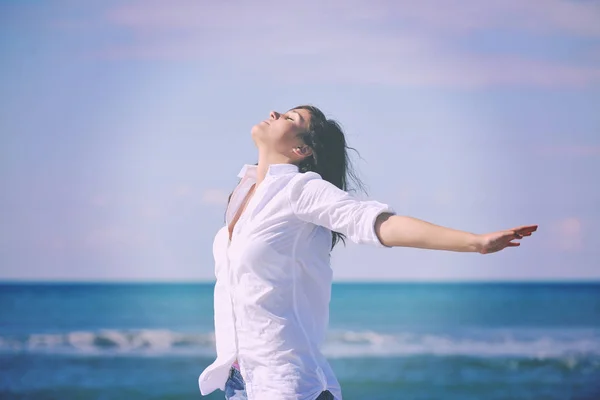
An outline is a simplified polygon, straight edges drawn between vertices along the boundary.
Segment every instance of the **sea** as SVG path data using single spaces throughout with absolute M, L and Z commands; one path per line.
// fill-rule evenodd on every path
M 330 330 L 322 349 L 340 381 L 344 400 L 435 399 L 570 399 L 587 400 L 600 399 L 600 283 L 334 283 L 330 308 Z M 0 399 L 114 399 L 135 400 L 224 399 L 224 392 L 217 391 L 202 397 L 197 384 L 199 374 L 216 357 L 213 322 L 213 283 L 13 283 L 0 283 Z

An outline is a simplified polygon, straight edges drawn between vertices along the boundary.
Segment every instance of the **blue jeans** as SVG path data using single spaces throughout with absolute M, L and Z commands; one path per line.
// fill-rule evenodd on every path
M 229 378 L 225 385 L 225 396 L 226 400 L 247 400 L 247 396 L 245 388 L 245 383 L 241 375 L 240 371 L 232 367 L 230 371 Z M 330 391 L 327 390 L 322 392 L 315 400 L 334 400 L 334 398 Z

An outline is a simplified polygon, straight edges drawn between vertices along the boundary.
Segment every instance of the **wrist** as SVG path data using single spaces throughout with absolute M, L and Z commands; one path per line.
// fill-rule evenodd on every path
M 469 248 L 471 252 L 474 252 L 481 253 L 484 247 L 484 243 L 483 236 L 479 234 L 470 234 L 469 243 Z

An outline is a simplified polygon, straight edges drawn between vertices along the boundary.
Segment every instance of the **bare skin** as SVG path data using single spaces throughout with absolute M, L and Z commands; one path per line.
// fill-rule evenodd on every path
M 298 138 L 298 134 L 304 131 L 308 128 L 310 120 L 310 112 L 303 109 L 291 110 L 283 114 L 274 111 L 270 111 L 269 118 L 254 126 L 251 131 L 253 140 L 258 150 L 257 187 L 263 181 L 270 164 L 277 164 L 284 163 L 297 164 L 303 159 L 311 155 L 312 150 Z
M 231 223 L 228 227 L 230 241 L 232 237 L 232 233 L 235 226 L 254 194 L 257 188 L 263 181 L 270 165 L 283 163 L 296 164 L 306 157 L 312 154 L 312 150 L 300 140 L 297 135 L 308 128 L 311 114 L 306 110 L 291 110 L 283 114 L 271 110 L 268 119 L 261 122 L 252 128 L 252 137 L 258 149 L 259 157 L 256 182 L 250 190 Z
M 376 221 L 375 230 L 381 242 L 385 245 L 392 247 L 411 247 L 436 250 L 442 250 L 462 252 L 476 252 L 482 254 L 488 254 L 497 252 L 509 247 L 518 247 L 521 239 L 532 235 L 537 229 L 539 225 L 525 225 L 513 228 L 485 234 L 476 234 L 444 227 L 411 217 L 387 214 L 381 214 Z M 268 119 L 252 127 L 252 137 L 258 149 L 259 156 L 257 186 L 263 181 L 270 164 L 281 163 L 298 164 L 302 159 L 311 155 L 311 149 L 299 139 L 298 135 L 309 126 L 311 114 L 306 109 L 290 110 L 283 114 L 272 111 Z
M 232 240 L 233 231 L 237 222 L 246 208 L 255 191 L 256 184 L 254 184 L 249 191 L 244 200 L 242 204 L 236 212 L 236 214 L 229 225 L 228 226 L 229 236 L 229 240 Z
M 526 225 L 506 230 L 483 234 L 476 234 L 452 229 L 432 224 L 415 218 L 384 213 L 379 216 L 376 222 L 375 229 L 380 240 L 384 245 L 392 247 L 406 247 L 463 252 L 477 252 L 481 254 L 495 253 L 508 247 L 519 247 L 521 242 L 516 241 L 529 236 L 537 230 L 538 225 Z
M 385 245 L 391 247 L 410 247 L 437 250 L 444 250 L 462 252 L 477 252 L 483 254 L 495 253 L 509 247 L 517 247 L 521 245 L 517 240 L 530 236 L 537 230 L 538 225 L 527 225 L 505 230 L 484 234 L 476 234 L 444 227 L 410 217 L 383 213 L 376 219 L 375 230 L 381 242 Z M 302 159 L 311 155 L 312 150 L 298 138 L 298 134 L 309 126 L 310 114 L 307 110 L 300 109 L 289 111 L 283 114 L 273 111 L 269 115 L 269 119 L 263 121 L 252 128 L 252 137 L 258 149 L 259 157 L 256 182 L 250 190 L 236 214 L 229 227 L 229 237 L 231 241 L 234 227 L 254 194 L 256 189 L 264 179 L 270 164 L 286 163 L 298 164 Z

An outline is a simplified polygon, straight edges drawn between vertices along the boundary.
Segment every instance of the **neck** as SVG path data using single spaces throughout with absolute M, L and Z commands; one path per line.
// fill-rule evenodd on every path
M 291 160 L 287 157 L 277 154 L 267 153 L 259 150 L 258 164 L 257 168 L 257 172 L 256 187 L 263 181 L 271 164 L 291 164 Z

